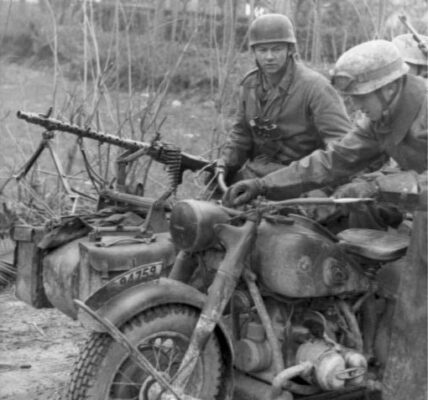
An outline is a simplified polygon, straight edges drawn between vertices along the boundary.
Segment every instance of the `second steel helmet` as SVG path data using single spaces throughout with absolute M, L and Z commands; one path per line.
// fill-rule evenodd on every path
M 422 52 L 419 48 L 417 43 L 413 38 L 412 34 L 403 34 L 395 37 L 392 41 L 397 47 L 405 62 L 412 64 L 418 65 L 427 66 L 428 62 L 428 58 Z M 428 48 L 428 36 L 419 35 L 421 39 L 425 44 Z
M 406 74 L 409 70 L 408 66 L 404 61 L 397 48 L 392 42 L 384 40 L 372 40 L 358 45 L 345 52 L 337 61 L 334 68 L 330 73 L 332 78 L 333 85 L 341 92 L 346 95 L 359 95 L 371 93 Z
M 265 44 L 281 42 L 286 43 L 296 43 L 296 39 L 293 25 L 287 16 L 280 14 L 265 14 L 255 19 L 251 24 L 249 30 L 249 43 L 250 47 L 259 44 Z

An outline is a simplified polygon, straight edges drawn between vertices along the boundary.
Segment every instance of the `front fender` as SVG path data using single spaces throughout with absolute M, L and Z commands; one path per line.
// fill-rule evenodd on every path
M 183 304 L 202 309 L 206 296 L 195 288 L 181 282 L 167 278 L 159 278 L 159 279 L 143 283 L 124 290 L 118 293 L 112 293 L 111 298 L 107 293 L 103 293 L 104 301 L 100 302 L 95 293 L 88 298 L 84 303 L 119 328 L 126 322 L 138 314 L 152 307 L 173 303 Z M 98 331 L 105 331 L 105 329 L 97 323 L 83 311 L 79 309 L 78 318 L 87 329 Z
M 201 310 L 206 300 L 207 296 L 196 289 L 184 283 L 167 278 L 160 278 L 130 288 L 114 295 L 98 307 L 99 303 L 95 302 L 91 303 L 91 299 L 96 298 L 93 294 L 85 303 L 101 316 L 108 319 L 113 324 L 118 327 L 122 326 L 125 322 L 142 312 L 152 307 L 169 304 L 181 304 L 191 306 Z M 226 379 L 227 383 L 225 389 L 228 394 L 225 398 L 230 398 L 229 396 L 233 389 L 233 347 L 230 333 L 224 324 L 220 322 L 216 331 L 222 347 L 225 351 L 223 353 L 226 369 Z M 83 310 L 79 309 L 78 318 L 86 328 L 98 332 L 103 332 L 107 331 L 101 325 L 97 323 L 87 314 Z

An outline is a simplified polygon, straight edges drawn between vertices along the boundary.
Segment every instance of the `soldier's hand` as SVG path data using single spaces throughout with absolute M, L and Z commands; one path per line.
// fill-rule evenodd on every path
M 240 181 L 229 187 L 223 197 L 223 202 L 225 206 L 230 207 L 235 207 L 247 203 L 258 196 L 264 193 L 264 186 L 261 180 L 257 178 L 258 179 L 252 179 Z

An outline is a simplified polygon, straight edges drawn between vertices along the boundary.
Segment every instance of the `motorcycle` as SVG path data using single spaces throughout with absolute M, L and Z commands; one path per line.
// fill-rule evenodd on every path
M 179 201 L 172 209 L 169 221 L 171 239 L 178 252 L 168 277 L 162 276 L 163 264 L 156 262 L 138 266 L 113 278 L 83 301 L 75 300 L 80 322 L 93 331 L 74 368 L 66 396 L 67 400 L 137 399 L 142 400 L 215 399 L 343 399 L 358 398 L 381 388 L 379 380 L 386 357 L 387 323 L 378 317 L 382 299 L 378 292 L 378 274 L 385 265 L 404 256 L 409 238 L 395 233 L 363 229 L 347 229 L 335 235 L 315 221 L 293 212 L 293 207 L 305 204 L 329 204 L 370 201 L 366 199 L 298 199 L 277 202 L 257 201 L 243 210 L 229 209 L 213 202 L 194 200 Z
M 358 398 L 380 388 L 379 382 L 388 352 L 388 321 L 393 300 L 382 288 L 399 275 L 391 265 L 402 258 L 408 245 L 408 236 L 387 232 L 363 229 L 345 229 L 337 234 L 300 213 L 301 207 L 372 201 L 368 199 L 299 198 L 280 202 L 257 201 L 243 210 L 232 210 L 212 201 L 182 200 L 172 206 L 165 201 L 180 182 L 185 169 L 196 171 L 214 166 L 207 161 L 182 152 L 174 146 L 158 141 L 147 143 L 121 139 L 63 122 L 43 115 L 19 112 L 18 117 L 51 131 L 65 132 L 119 146 L 127 150 L 118 162 L 118 182 L 122 183 L 127 163 L 144 154 L 166 165 L 171 179 L 171 190 L 156 200 L 107 189 L 100 195 L 96 216 L 69 216 L 53 227 L 15 226 L 13 236 L 17 243 L 14 262 L 17 269 L 16 296 L 36 308 L 55 307 L 72 318 L 78 318 L 92 333 L 79 355 L 65 395 L 66 400 L 136 399 L 140 400 L 247 399 L 309 400 Z M 219 168 L 216 180 L 221 190 L 225 190 L 224 171 Z M 23 170 L 28 170 L 34 161 L 33 157 Z M 112 207 L 116 214 L 104 214 Z

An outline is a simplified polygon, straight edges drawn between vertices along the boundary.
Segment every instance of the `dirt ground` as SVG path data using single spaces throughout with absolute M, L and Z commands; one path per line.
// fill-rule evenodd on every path
M 35 309 L 15 297 L 13 287 L 0 291 L 0 400 L 60 400 L 69 378 L 74 362 L 78 355 L 79 348 L 84 342 L 89 333 L 78 322 L 71 319 L 55 309 Z M 244 400 L 236 394 L 234 400 Z
M 80 324 L 54 309 L 34 309 L 14 296 L 14 287 L 0 291 L 0 400 L 58 400 L 67 381 L 80 346 L 84 341 L 88 333 Z

